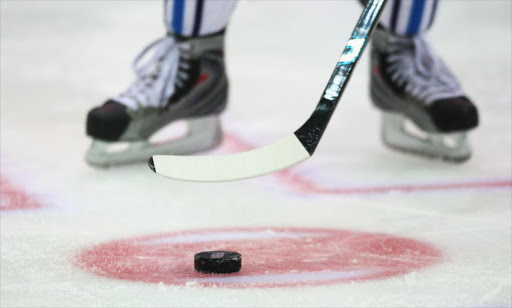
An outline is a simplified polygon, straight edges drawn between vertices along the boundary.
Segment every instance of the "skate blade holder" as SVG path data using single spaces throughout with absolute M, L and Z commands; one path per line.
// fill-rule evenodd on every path
M 140 162 L 146 162 L 148 158 L 155 154 L 171 154 L 178 155 L 191 154 L 211 149 L 218 145 L 222 139 L 222 131 L 219 117 L 216 115 L 193 119 L 179 120 L 171 123 L 163 127 L 157 131 L 147 140 L 135 141 L 130 142 L 126 141 L 108 142 L 99 140 L 94 140 L 86 155 L 86 160 L 90 165 L 98 167 L 105 167 Z
M 468 159 L 471 155 L 471 151 L 466 132 L 446 133 L 430 133 L 422 130 L 409 119 L 400 113 L 383 112 L 382 117 L 382 138 L 384 143 L 389 146 L 396 149 L 434 158 L 439 158 L 450 161 L 457 162 L 462 162 Z

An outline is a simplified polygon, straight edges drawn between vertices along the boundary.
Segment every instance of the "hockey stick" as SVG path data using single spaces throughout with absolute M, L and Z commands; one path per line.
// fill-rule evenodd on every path
M 191 156 L 157 155 L 152 156 L 148 162 L 149 167 L 156 173 L 167 177 L 181 180 L 211 182 L 228 181 L 254 177 L 274 172 L 302 162 L 312 156 L 324 132 L 355 66 L 367 43 L 376 25 L 384 4 L 388 0 L 369 0 L 335 68 L 315 110 L 308 120 L 292 135 L 273 144 L 250 151 L 226 155 L 210 156 Z

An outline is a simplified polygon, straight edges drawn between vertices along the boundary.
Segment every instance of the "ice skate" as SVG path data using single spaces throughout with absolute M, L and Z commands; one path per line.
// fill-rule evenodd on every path
M 471 156 L 471 149 L 466 136 L 468 130 L 475 128 L 478 124 L 478 112 L 475 106 L 465 95 L 454 76 L 421 36 L 413 37 L 399 37 L 377 28 L 373 38 L 371 61 L 371 97 L 374 104 L 383 111 L 382 120 L 382 138 L 384 143 L 392 148 L 426 156 L 450 161 L 463 162 Z
M 137 78 L 126 91 L 110 99 L 101 106 L 93 109 L 87 115 L 86 133 L 93 138 L 93 142 L 85 158 L 89 164 L 102 167 L 147 160 L 153 154 L 189 154 L 210 149 L 219 144 L 222 137 L 219 115 L 226 107 L 228 84 L 224 66 L 223 53 L 224 33 L 204 37 L 186 38 L 169 35 L 155 41 L 145 48 L 134 61 L 133 66 Z M 186 134 L 177 140 L 161 143 L 154 143 L 151 138 L 158 130 L 177 120 L 184 120 L 188 127 Z

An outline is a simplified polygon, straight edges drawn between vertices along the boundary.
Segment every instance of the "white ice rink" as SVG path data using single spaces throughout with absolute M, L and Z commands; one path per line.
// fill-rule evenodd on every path
M 88 167 L 82 159 L 91 141 L 85 136 L 86 111 L 127 86 L 132 81 L 131 61 L 144 45 L 164 34 L 161 1 L 1 1 L 1 12 L 1 193 L 1 224 L 0 307 L 161 307 L 165 306 L 324 307 L 508 307 L 512 306 L 511 240 L 512 171 L 511 108 L 512 1 L 442 1 L 436 22 L 429 36 L 435 48 L 454 71 L 480 111 L 481 125 L 470 135 L 475 154 L 466 164 L 455 165 L 405 155 L 385 149 L 379 141 L 379 113 L 371 105 L 368 94 L 368 55 L 363 56 L 314 157 L 291 170 L 252 180 L 215 184 L 178 182 L 155 175 L 144 164 L 101 170 Z M 277 141 L 299 127 L 312 111 L 361 11 L 356 1 L 242 1 L 236 9 L 227 34 L 226 53 L 231 84 L 229 108 L 222 118 L 226 135 L 224 144 L 212 154 L 242 151 Z M 200 250 L 229 248 L 243 253 L 242 272 L 226 276 L 201 275 L 194 272 L 192 254 Z

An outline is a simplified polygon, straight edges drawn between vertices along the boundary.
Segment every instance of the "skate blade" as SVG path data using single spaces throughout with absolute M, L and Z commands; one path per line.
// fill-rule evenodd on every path
M 222 132 L 219 117 L 217 115 L 208 117 L 193 119 L 189 119 L 185 120 L 186 126 L 184 133 L 178 139 L 168 140 L 147 140 L 131 142 L 107 142 L 99 140 L 94 140 L 85 157 L 86 162 L 91 166 L 104 168 L 112 166 L 129 164 L 142 162 L 147 163 L 148 159 L 153 155 L 183 155 L 196 153 L 212 149 L 219 145 L 222 140 Z M 161 135 L 162 130 L 170 128 L 166 126 L 153 135 Z
M 471 149 L 465 132 L 445 134 L 427 133 L 410 124 L 406 117 L 401 114 L 397 113 L 384 112 L 382 119 L 382 139 L 385 144 L 393 149 L 435 159 L 441 159 L 450 162 L 461 163 L 467 160 L 471 157 Z

